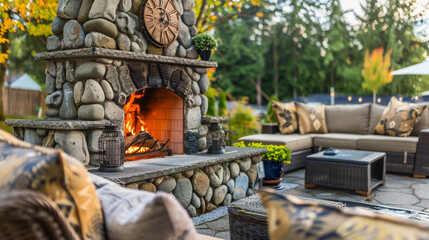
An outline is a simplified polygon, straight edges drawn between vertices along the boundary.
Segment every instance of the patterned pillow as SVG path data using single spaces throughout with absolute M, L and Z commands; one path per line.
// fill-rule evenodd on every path
M 425 109 L 427 105 L 422 105 L 410 104 L 401 102 L 395 98 L 397 97 L 392 97 L 387 107 L 383 113 L 380 120 L 374 129 L 374 133 L 382 135 L 405 137 L 409 136 L 415 124 L 415 123 L 419 121 L 422 113 Z
M 370 240 L 393 239 L 429 239 L 429 230 L 425 226 L 399 219 L 379 215 L 362 208 L 348 208 L 340 209 L 333 207 L 310 202 L 306 202 L 295 197 L 278 194 L 273 190 L 268 191 L 260 191 L 261 198 L 266 209 L 269 235 L 272 240 L 288 239 L 301 240 L 334 239 L 366 239 Z
M 296 102 L 296 105 L 299 123 L 299 128 L 300 134 L 315 133 L 328 133 L 325 115 L 325 110 L 324 105 L 314 106 L 309 106 L 302 103 Z
M 100 202 L 96 194 L 95 189 L 84 166 L 77 160 L 71 157 L 60 150 L 49 149 L 38 146 L 33 146 L 30 144 L 19 140 L 4 131 L 0 130 L 0 190 L 10 191 L 17 190 L 32 190 L 42 193 L 55 202 L 75 229 L 80 234 L 83 239 L 105 239 L 105 233 L 103 216 Z
M 296 114 L 296 109 L 295 104 L 294 102 L 286 103 L 278 102 L 273 100 L 272 102 L 273 110 L 274 110 L 281 134 L 289 134 L 295 132 L 298 128 L 298 124 Z
M 103 178 L 91 174 L 91 178 L 95 185 L 97 194 L 102 204 L 108 236 L 109 240 L 124 239 L 130 240 L 147 239 L 186 239 L 188 240 L 197 239 L 196 232 L 193 224 L 186 211 L 173 195 L 161 192 L 153 193 L 145 191 L 123 188 Z

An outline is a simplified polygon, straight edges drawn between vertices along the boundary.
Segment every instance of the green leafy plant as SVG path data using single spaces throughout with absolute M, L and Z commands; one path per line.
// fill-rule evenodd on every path
M 291 154 L 291 152 L 286 145 L 267 145 L 260 143 L 251 142 L 246 145 L 243 141 L 242 141 L 235 143 L 234 146 L 239 147 L 261 148 L 266 148 L 268 152 L 262 155 L 262 156 L 264 160 L 274 161 L 278 161 L 283 163 L 290 164 Z
M 278 98 L 274 95 L 272 95 L 268 104 L 267 108 L 267 112 L 264 120 L 266 124 L 267 123 L 277 123 L 277 121 L 272 105 L 272 101 L 278 101 Z
M 220 90 L 219 93 L 218 114 L 220 116 L 228 116 L 227 99 L 226 93 L 222 90 Z
M 208 34 L 205 33 L 197 35 L 194 39 L 194 45 L 196 49 L 201 51 L 206 50 L 216 50 L 217 48 L 217 42 L 214 38 L 214 37 Z
M 235 108 L 232 110 L 230 120 L 230 136 L 231 142 L 235 142 L 240 138 L 245 136 L 258 133 L 260 129 L 260 125 L 255 117 L 253 116 L 252 109 L 248 107 L 246 108 L 240 102 L 234 102 Z

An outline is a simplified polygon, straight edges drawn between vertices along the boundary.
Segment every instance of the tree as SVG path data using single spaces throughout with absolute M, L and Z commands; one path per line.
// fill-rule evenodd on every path
M 373 94 L 373 103 L 376 103 L 376 95 L 377 89 L 386 84 L 391 83 L 393 76 L 389 73 L 394 70 L 392 67 L 389 71 L 391 56 L 391 51 L 390 49 L 383 58 L 384 49 L 381 47 L 374 50 L 370 56 L 369 54 L 369 50 L 366 50 L 365 54 L 364 63 L 364 67 L 362 70 L 362 75 L 364 79 L 362 86 L 365 89 L 371 90 Z
M 223 24 L 218 26 L 215 31 L 215 36 L 219 41 L 219 46 L 217 51 L 212 60 L 219 62 L 219 66 L 215 73 L 216 81 L 214 83 L 215 88 L 220 88 L 238 98 L 244 96 L 248 96 L 251 102 L 256 102 L 256 92 L 268 97 L 263 92 L 258 84 L 258 79 L 264 75 L 265 69 L 265 61 L 264 54 L 267 53 L 269 40 L 264 34 L 267 24 L 266 19 L 256 18 L 239 18 L 232 20 L 227 24 Z
M 268 82 L 271 84 L 265 84 L 266 87 L 270 87 L 274 93 L 277 91 L 268 85 L 273 85 L 271 79 L 277 80 L 276 75 L 278 71 L 278 82 L 279 99 L 294 97 L 295 99 L 299 95 L 304 95 L 322 91 L 328 88 L 328 84 L 325 81 L 326 76 L 323 64 L 323 58 L 321 54 L 324 37 L 322 33 L 322 20 L 324 19 L 317 15 L 325 7 L 322 2 L 310 0 L 285 0 L 284 3 L 278 6 L 278 10 L 280 13 L 280 20 L 272 27 L 271 38 L 276 39 L 272 41 L 269 52 L 272 53 L 277 52 L 277 57 L 267 53 L 266 66 L 274 66 L 278 65 L 278 69 L 269 70 L 263 82 Z M 278 60 L 278 64 L 274 62 Z
M 209 86 L 208 92 L 207 90 L 206 96 L 208 100 L 208 109 L 206 115 L 206 116 L 210 116 L 212 117 L 217 116 L 216 109 L 216 99 L 217 91 L 214 89 L 210 87 Z
M 228 116 L 227 99 L 226 93 L 222 90 L 219 90 L 219 94 L 218 111 L 218 116 Z
M 325 40 L 327 44 L 324 48 L 325 52 L 324 60 L 324 64 L 330 84 L 337 92 L 344 93 L 355 93 L 360 89 L 361 77 L 361 57 L 359 57 L 359 52 L 353 38 L 354 36 L 354 32 L 352 28 L 344 19 L 344 13 L 341 9 L 340 0 L 331 0 L 328 2 L 327 11 L 328 17 L 327 24 L 328 28 L 325 34 Z
M 196 0 L 194 9 L 196 13 L 197 19 L 196 24 L 197 28 L 200 33 L 212 30 L 217 26 L 224 24 L 234 19 L 241 18 L 251 18 L 256 16 L 254 10 L 264 5 L 268 4 L 268 0 L 240 0 L 236 1 L 226 0 Z M 259 17 L 261 13 L 258 13 Z
M 274 95 L 272 95 L 269 102 L 267 108 L 267 112 L 264 121 L 266 123 L 276 123 L 277 121 L 272 105 L 272 101 L 278 101 L 278 98 Z
M 392 50 L 391 61 L 391 67 L 398 69 L 418 63 L 422 62 L 427 54 L 429 49 L 429 45 L 424 41 L 416 37 L 415 28 L 416 24 L 422 21 L 429 7 L 429 3 L 425 3 L 423 7 L 421 1 L 415 0 L 404 1 L 390 0 L 381 2 L 380 0 L 367 0 L 366 3 L 361 5 L 363 14 L 356 16 L 360 23 L 357 33 L 356 38 L 363 49 L 368 49 L 371 51 L 379 47 Z M 419 80 L 422 77 L 410 76 L 398 76 L 393 79 L 392 84 L 386 85 L 377 90 L 383 94 L 397 94 L 412 95 L 418 92 L 418 88 L 423 92 L 424 82 Z
M 10 53 L 9 48 L 12 33 L 19 31 L 26 31 L 31 35 L 39 37 L 43 42 L 46 37 L 52 34 L 50 26 L 53 19 L 56 15 L 57 0 L 0 0 L 0 70 L 0 121 L 4 121 L 5 117 L 3 112 L 2 91 L 6 75 L 6 71 L 8 67 L 8 54 Z

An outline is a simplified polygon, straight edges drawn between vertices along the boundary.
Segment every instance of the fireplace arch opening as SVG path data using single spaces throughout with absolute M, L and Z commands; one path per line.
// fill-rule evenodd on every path
M 169 90 L 162 88 L 146 88 L 130 95 L 124 107 L 124 129 L 127 148 L 127 141 L 134 136 L 153 137 L 153 139 L 145 143 L 141 142 L 132 145 L 126 150 L 126 154 L 138 154 L 153 151 L 167 143 L 162 149 L 170 149 L 173 155 L 184 154 L 184 101 L 179 95 Z

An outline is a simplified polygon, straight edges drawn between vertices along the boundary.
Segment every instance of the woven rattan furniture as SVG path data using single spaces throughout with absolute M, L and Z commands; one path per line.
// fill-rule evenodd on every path
M 267 218 L 265 209 L 258 193 L 234 202 L 228 206 L 230 233 L 231 240 L 262 240 L 269 239 Z M 429 213 L 391 207 L 364 203 L 357 202 L 343 201 L 339 202 L 330 200 L 319 199 L 296 196 L 302 200 L 336 208 L 357 207 L 365 208 L 372 211 L 377 214 L 396 218 L 405 219 L 418 223 L 425 224 L 429 224 Z
M 0 239 L 38 239 L 42 240 L 47 239 L 60 239 L 69 240 L 80 239 L 80 236 L 77 234 L 58 207 L 54 202 L 43 195 L 39 193 L 31 191 L 18 191 L 4 192 L 0 192 Z
M 230 229 L 230 234 L 231 240 L 249 240 L 253 239 L 258 240 L 269 240 L 268 225 L 266 217 L 266 212 L 261 200 L 259 194 L 255 194 L 250 196 L 234 202 L 228 206 L 229 219 Z M 319 199 L 312 199 L 300 197 L 301 199 L 319 203 L 324 205 L 342 208 L 346 205 L 340 202 L 335 202 Z
M 374 188 L 385 183 L 386 164 L 386 154 L 379 152 L 362 151 L 356 150 L 338 150 L 341 152 L 336 155 L 324 155 L 325 151 L 324 151 L 307 156 L 305 176 L 305 187 L 310 188 L 318 186 L 333 187 L 337 188 L 353 190 L 362 195 L 368 196 Z
M 386 171 L 392 173 L 397 173 L 411 175 L 414 177 L 424 177 L 429 176 L 429 102 L 417 103 L 427 105 L 427 109 L 422 113 L 420 121 L 416 123 L 410 136 L 406 137 L 383 136 L 373 134 L 373 130 L 380 119 L 385 107 L 377 104 L 353 104 L 325 106 L 326 121 L 328 126 L 328 133 L 324 134 L 302 134 L 296 133 L 281 135 L 277 123 L 273 124 L 263 124 L 261 134 L 256 134 L 240 138 L 239 141 L 250 142 L 261 142 L 265 144 L 283 145 L 287 145 L 291 152 L 291 164 L 284 164 L 284 171 L 288 172 L 305 167 L 306 156 L 330 147 L 354 150 L 377 151 L 386 153 Z

